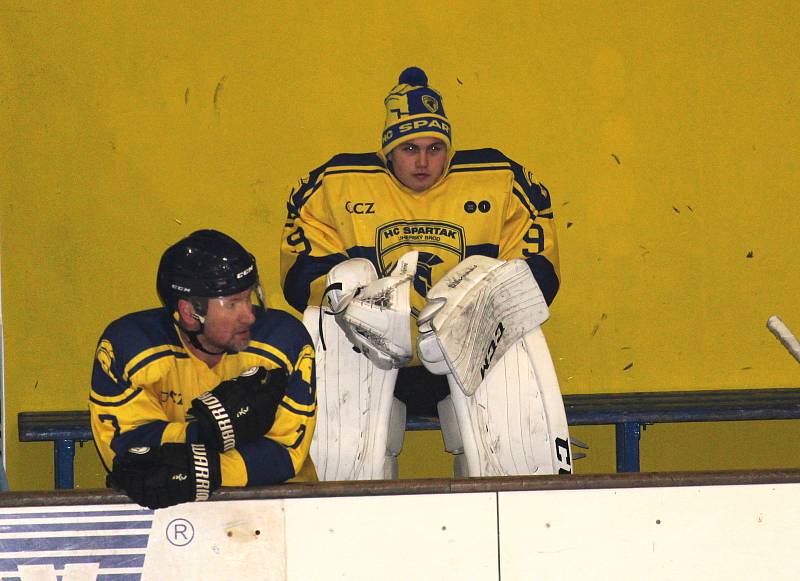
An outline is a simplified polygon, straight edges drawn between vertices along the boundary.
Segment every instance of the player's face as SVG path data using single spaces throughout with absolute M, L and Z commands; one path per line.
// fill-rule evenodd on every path
M 398 180 L 406 186 L 416 192 L 423 192 L 437 182 L 444 170 L 447 159 L 447 148 L 445 143 L 440 139 L 428 137 L 422 137 L 407 141 L 397 146 L 389 153 L 388 158 L 392 163 L 393 171 Z
M 255 321 L 251 290 L 247 290 L 240 293 L 219 299 L 209 299 L 203 332 L 200 336 L 200 340 L 208 347 L 215 351 L 225 350 L 238 352 L 244 350 L 250 343 L 250 329 Z

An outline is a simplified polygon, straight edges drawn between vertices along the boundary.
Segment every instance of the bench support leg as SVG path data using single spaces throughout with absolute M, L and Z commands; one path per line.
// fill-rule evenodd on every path
M 74 488 L 74 468 L 75 442 L 72 440 L 55 440 L 55 447 L 54 463 L 55 469 L 55 489 L 70 489 Z
M 640 455 L 639 446 L 641 429 L 641 425 L 637 422 L 624 422 L 615 425 L 616 433 L 616 468 L 617 472 L 640 472 Z

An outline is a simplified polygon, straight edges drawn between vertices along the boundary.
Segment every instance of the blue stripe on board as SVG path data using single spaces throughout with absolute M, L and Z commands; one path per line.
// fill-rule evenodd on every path
M 141 509 L 115 510 L 111 511 L 71 512 L 54 512 L 32 513 L 0 513 L 0 519 L 15 519 L 38 518 L 63 518 L 86 517 L 101 516 L 105 517 L 110 516 L 152 516 L 155 511 L 143 508 Z
M 142 573 L 126 573 L 124 574 L 98 574 L 95 578 L 96 581 L 140 581 Z M 2 577 L 2 581 L 22 581 L 21 577 L 6 577 Z M 57 575 L 56 577 L 57 581 L 63 581 L 63 575 Z
M 28 552 L 62 550 L 64 551 L 73 550 L 111 549 L 124 548 L 137 548 L 146 549 L 149 535 L 109 535 L 106 536 L 68 537 L 52 538 L 0 539 L 0 552 Z
M 118 555 L 99 555 L 44 557 L 34 557 L 0 558 L 0 570 L 17 570 L 19 565 L 42 565 L 51 564 L 58 569 L 63 569 L 66 564 L 75 563 L 99 563 L 101 568 L 105 569 L 116 568 L 130 568 L 143 567 L 145 559 L 145 553 L 140 554 Z
M 0 533 L 14 533 L 48 531 L 71 531 L 104 530 L 145 529 L 150 529 L 152 525 L 152 521 L 124 521 L 102 522 L 70 523 L 46 523 L 21 525 L 11 524 L 0 524 Z

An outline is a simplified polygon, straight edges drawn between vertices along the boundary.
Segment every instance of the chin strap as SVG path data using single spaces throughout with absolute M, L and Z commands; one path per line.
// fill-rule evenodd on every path
M 199 341 L 198 336 L 204 332 L 204 317 L 195 314 L 194 317 L 199 323 L 200 327 L 198 331 L 192 331 L 185 328 L 176 319 L 176 324 L 179 328 L 179 329 L 185 333 L 193 347 L 206 354 L 215 356 L 233 352 L 226 350 L 216 352 L 207 350 Z
M 227 350 L 217 351 L 219 352 L 210 351 L 203 347 L 198 338 L 198 334 L 202 334 L 203 328 L 202 323 L 200 331 L 189 331 L 182 329 L 188 337 L 191 344 L 197 349 L 207 354 L 212 355 L 221 355 L 226 353 L 230 354 L 234 354 L 235 352 Z

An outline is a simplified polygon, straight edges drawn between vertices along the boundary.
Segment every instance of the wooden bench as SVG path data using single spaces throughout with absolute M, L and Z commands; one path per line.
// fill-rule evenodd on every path
M 576 394 L 563 396 L 569 425 L 614 425 L 616 432 L 616 472 L 638 472 L 640 468 L 639 442 L 642 426 L 659 423 L 800 419 L 800 388 L 767 388 L 761 389 L 685 391 Z M 88 411 L 51 411 L 47 412 L 22 412 L 18 414 L 19 441 L 54 441 L 55 485 L 57 489 L 73 488 L 75 443 L 92 440 Z M 439 429 L 438 417 L 408 417 L 407 430 L 415 431 Z

